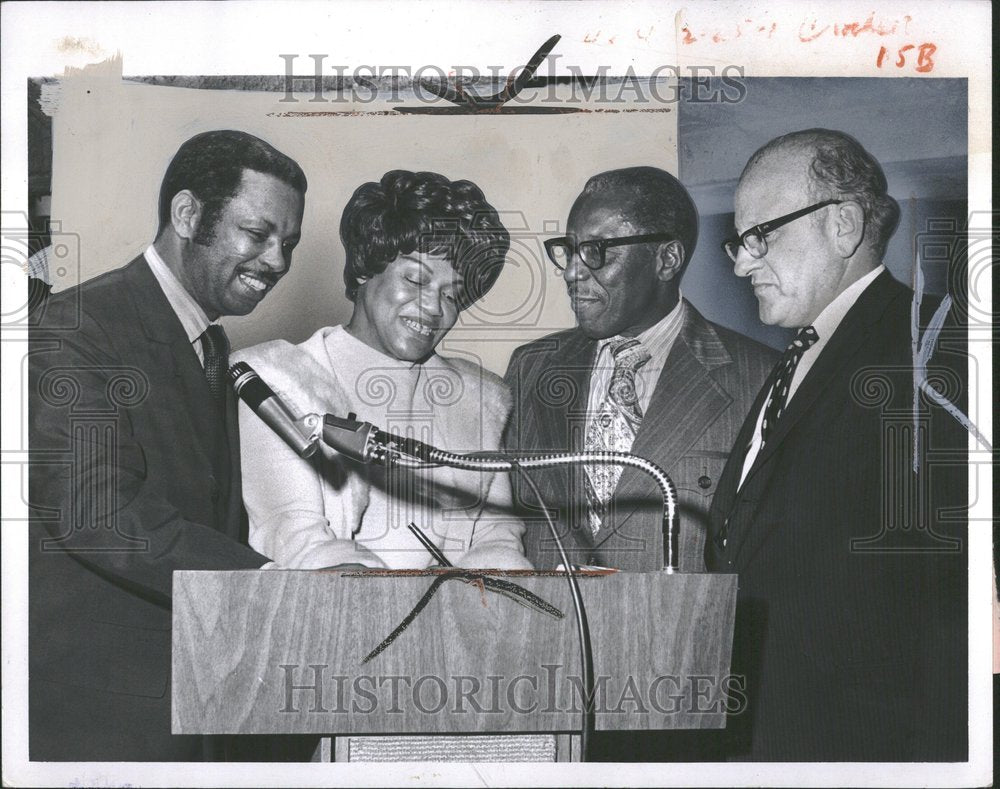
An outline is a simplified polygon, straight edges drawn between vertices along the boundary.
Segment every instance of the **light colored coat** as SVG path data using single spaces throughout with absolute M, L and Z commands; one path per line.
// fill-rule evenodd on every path
M 303 460 L 242 403 L 240 421 L 244 500 L 250 520 L 250 543 L 282 567 L 311 569 L 352 562 L 394 568 L 425 568 L 434 562 L 406 526 L 413 520 L 453 563 L 460 566 L 527 568 L 521 541 L 524 526 L 511 512 L 507 475 L 481 474 L 447 468 L 415 471 L 357 463 L 324 446 L 311 459 Z M 385 356 L 351 336 L 342 326 L 322 328 L 300 345 L 274 340 L 234 354 L 234 359 L 248 362 L 298 417 L 306 413 L 346 415 L 350 412 L 382 429 L 456 452 L 496 451 L 510 407 L 510 394 L 502 381 L 472 361 L 435 355 L 420 365 Z

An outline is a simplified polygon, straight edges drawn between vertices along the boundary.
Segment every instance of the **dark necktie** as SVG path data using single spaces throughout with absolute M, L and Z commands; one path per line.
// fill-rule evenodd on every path
M 615 366 L 607 392 L 601 401 L 597 415 L 590 423 L 585 439 L 585 451 L 630 451 L 643 416 L 636 390 L 636 371 L 650 360 L 650 354 L 636 338 L 616 337 L 610 343 Z M 601 526 L 606 506 L 611 499 L 621 476 L 622 467 L 615 465 L 587 465 L 586 469 L 587 479 L 588 515 L 592 532 L 596 535 Z
M 221 407 L 225 402 L 225 389 L 227 385 L 226 377 L 230 345 L 224 330 L 220 325 L 210 324 L 200 337 L 204 356 L 204 368 L 209 389 L 216 401 Z
M 802 356 L 820 337 L 811 325 L 800 329 L 792 342 L 785 351 L 776 368 L 777 372 L 772 390 L 764 410 L 761 426 L 761 448 L 765 444 L 786 407 L 789 389 L 796 368 Z

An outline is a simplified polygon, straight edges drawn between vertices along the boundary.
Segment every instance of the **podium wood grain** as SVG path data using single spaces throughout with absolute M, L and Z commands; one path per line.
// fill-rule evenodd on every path
M 432 582 L 432 577 L 275 570 L 220 572 L 186 571 L 173 573 L 173 732 L 178 734 L 271 733 L 374 734 L 404 733 L 569 732 L 580 726 L 579 653 L 568 585 L 563 577 L 535 576 L 512 578 L 566 613 L 559 621 L 470 584 L 450 579 L 397 641 L 366 665 L 360 662 L 405 617 Z M 724 724 L 737 576 L 700 574 L 621 573 L 580 579 L 592 637 L 597 688 L 597 729 L 721 728 Z

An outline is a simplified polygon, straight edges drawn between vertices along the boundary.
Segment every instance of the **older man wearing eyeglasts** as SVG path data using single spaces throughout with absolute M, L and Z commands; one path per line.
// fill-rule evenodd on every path
M 697 208 L 680 182 L 667 172 L 651 167 L 634 167 L 601 173 L 590 178 L 570 209 L 566 236 L 547 240 L 547 255 L 564 280 L 579 326 L 535 341 L 515 350 L 505 378 L 516 396 L 506 436 L 510 449 L 556 451 L 594 449 L 628 449 L 663 466 L 679 488 L 681 528 L 680 569 L 701 571 L 705 517 L 737 429 L 776 357 L 771 350 L 706 320 L 681 294 L 680 282 L 698 238 Z M 545 504 L 558 510 L 575 561 L 637 571 L 661 569 L 663 562 L 661 531 L 662 501 L 653 482 L 640 472 L 589 468 L 574 474 L 561 469 L 537 474 Z M 537 567 L 557 564 L 556 548 L 540 528 L 526 532 L 527 553 Z M 530 494 L 520 497 L 524 505 L 534 505 Z
M 698 239 L 698 212 L 683 185 L 669 173 L 652 167 L 634 167 L 601 173 L 590 178 L 570 209 L 566 236 L 546 241 L 547 257 L 563 277 L 579 326 L 531 342 L 515 351 L 505 377 L 514 394 L 514 406 L 505 437 L 508 448 L 524 451 L 626 450 L 651 460 L 665 469 L 677 486 L 681 534 L 679 556 L 681 571 L 702 572 L 707 515 L 724 464 L 745 414 L 778 355 L 771 350 L 707 320 L 681 295 L 680 282 Z M 653 481 L 636 469 L 590 468 L 534 472 L 545 505 L 557 511 L 570 561 L 634 571 L 654 571 L 663 568 L 662 499 Z M 590 759 L 626 761 L 687 761 L 720 759 L 720 732 L 601 733 L 592 743 Z M 538 524 L 525 532 L 527 557 L 539 568 L 558 564 L 555 546 Z M 524 488 L 515 491 L 527 519 L 538 518 L 537 501 Z
M 963 760 L 966 752 L 966 621 L 962 510 L 967 491 L 963 458 L 966 441 L 956 421 L 914 391 L 912 324 L 926 325 L 913 308 L 914 294 L 891 276 L 881 261 L 900 214 L 880 165 L 853 137 L 838 131 L 813 129 L 778 137 L 756 152 L 744 169 L 735 196 L 736 235 L 723 244 L 740 276 L 751 280 L 763 322 L 799 330 L 750 411 L 713 501 L 706 561 L 710 570 L 740 574 L 733 672 L 747 676 L 748 707 L 729 719 L 736 736 L 733 757 L 767 761 L 894 761 Z M 929 374 L 957 389 L 963 376 L 934 365 Z

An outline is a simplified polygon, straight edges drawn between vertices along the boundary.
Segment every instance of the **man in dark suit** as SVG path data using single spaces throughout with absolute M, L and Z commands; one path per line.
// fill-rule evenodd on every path
M 738 276 L 751 277 L 763 322 L 801 330 L 751 408 L 712 504 L 706 559 L 709 570 L 740 574 L 733 672 L 746 676 L 748 707 L 730 718 L 736 758 L 770 761 L 855 761 L 964 760 L 966 753 L 966 591 L 962 528 L 967 491 L 963 459 L 967 438 L 956 421 L 922 395 L 915 397 L 911 323 L 913 292 L 893 279 L 880 261 L 900 215 L 878 162 L 853 138 L 840 132 L 814 129 L 779 137 L 754 154 L 741 175 L 735 198 L 736 235 L 725 243 Z M 954 398 L 962 377 L 940 365 L 929 372 Z
M 171 161 L 161 185 L 158 234 L 153 244 L 130 264 L 51 297 L 42 323 L 32 336 L 30 368 L 30 435 L 33 463 L 30 474 L 29 756 L 32 760 L 127 761 L 197 760 L 232 757 L 228 744 L 208 738 L 171 735 L 170 668 L 172 570 L 261 568 L 269 560 L 247 547 L 240 481 L 238 434 L 233 394 L 225 379 L 229 344 L 217 318 L 249 313 L 287 271 L 300 230 L 307 181 L 298 164 L 263 141 L 243 132 L 215 131 L 187 140 Z
M 670 173 L 647 166 L 604 172 L 590 179 L 570 210 L 566 236 L 546 242 L 547 253 L 564 277 L 579 327 L 535 340 L 514 352 L 505 377 L 515 397 L 506 437 L 508 449 L 531 452 L 574 451 L 611 446 L 599 434 L 602 421 L 610 422 L 606 396 L 616 376 L 612 347 L 621 338 L 636 338 L 645 358 L 633 373 L 638 410 L 633 412 L 634 438 L 618 446 L 659 464 L 679 488 L 680 566 L 684 571 L 703 571 L 703 548 L 708 508 L 736 433 L 776 356 L 773 351 L 704 319 L 680 293 L 679 282 L 698 238 L 698 212 L 684 187 Z M 545 504 L 557 511 L 566 547 L 572 561 L 637 571 L 663 568 L 662 499 L 653 481 L 644 472 L 626 468 L 617 480 L 596 479 L 610 494 L 596 501 L 591 469 L 534 471 Z M 536 516 L 525 536 L 527 555 L 537 567 L 553 567 L 559 562 L 555 546 Z M 529 493 L 516 486 L 517 498 L 522 505 L 537 506 Z

